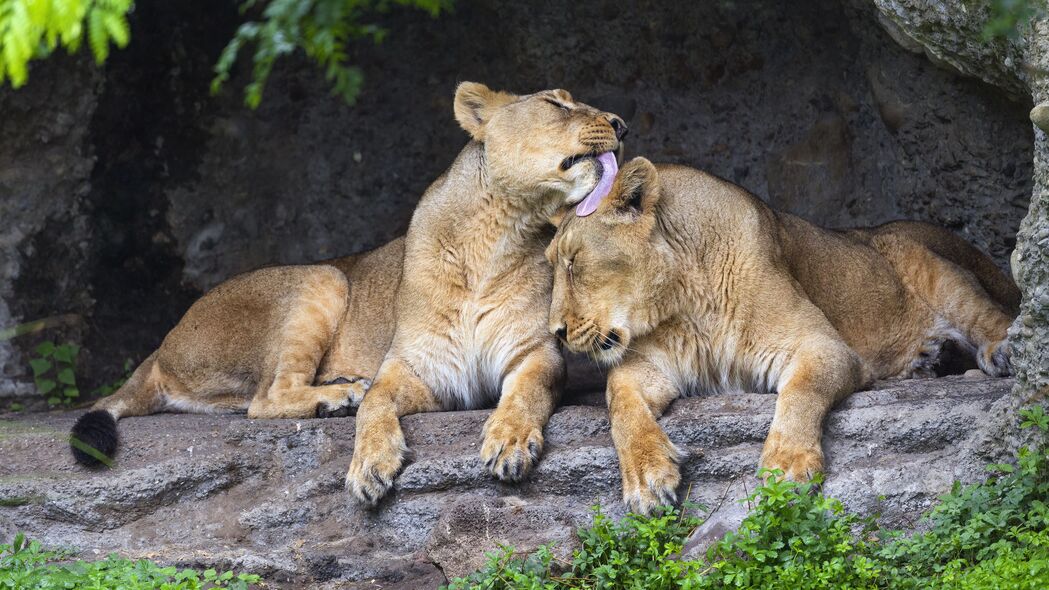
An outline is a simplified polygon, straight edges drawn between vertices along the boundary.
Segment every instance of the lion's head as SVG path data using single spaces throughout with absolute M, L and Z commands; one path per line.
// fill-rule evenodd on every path
M 622 168 L 609 194 L 592 215 L 580 217 L 571 211 L 566 215 L 546 252 L 547 257 L 554 266 L 554 286 L 549 319 L 551 332 L 561 338 L 572 351 L 586 353 L 599 362 L 610 363 L 618 361 L 629 348 L 632 340 L 651 331 L 664 318 L 665 288 L 671 281 L 669 266 L 665 263 L 667 247 L 657 229 L 656 208 L 661 192 L 656 169 L 646 158 L 634 158 Z
M 483 144 L 488 180 L 505 195 L 556 196 L 558 205 L 578 203 L 592 193 L 606 171 L 599 160 L 599 156 L 616 152 L 627 131 L 626 125 L 620 117 L 573 100 L 568 92 L 558 89 L 520 96 L 492 90 L 482 84 L 464 81 L 457 88 L 454 104 L 456 120 L 475 140 Z

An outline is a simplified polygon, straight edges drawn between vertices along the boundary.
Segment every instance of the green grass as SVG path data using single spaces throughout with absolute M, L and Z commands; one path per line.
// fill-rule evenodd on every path
M 694 515 L 669 508 L 652 519 L 629 515 L 617 523 L 596 509 L 592 525 L 579 531 L 581 544 L 569 562 L 558 562 L 549 546 L 523 557 L 507 546 L 489 556 L 485 567 L 470 576 L 452 581 L 449 590 L 690 589 L 931 589 L 972 590 L 1049 588 L 1049 450 L 1044 446 L 1021 449 L 1013 462 L 988 466 L 992 477 L 980 484 L 953 487 L 925 517 L 925 533 L 907 533 L 880 528 L 874 520 L 847 513 L 839 501 L 821 495 L 813 485 L 772 479 L 748 498 L 753 507 L 738 530 L 727 535 L 698 560 L 676 559 L 688 534 L 702 521 Z M 1049 418 L 1039 406 L 1021 411 L 1023 428 L 1037 428 L 1043 439 L 1049 430 Z
M 27 542 L 23 534 L 19 534 L 11 545 L 0 545 L 0 589 L 23 590 L 156 590 L 196 590 L 203 589 L 226 590 L 245 590 L 260 581 L 259 576 L 211 570 L 200 571 L 160 566 L 148 560 L 132 561 L 113 555 L 98 561 L 73 561 L 67 552 L 44 549 L 38 541 Z

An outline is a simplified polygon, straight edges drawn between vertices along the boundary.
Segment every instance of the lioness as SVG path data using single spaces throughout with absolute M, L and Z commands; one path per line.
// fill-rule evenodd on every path
M 89 465 L 108 460 L 117 447 L 116 419 L 165 411 L 214 413 L 246 411 L 251 418 L 301 418 L 345 412 L 360 403 L 393 340 L 394 325 L 416 326 L 436 316 L 476 313 L 469 319 L 484 323 L 474 332 L 464 323 L 458 332 L 419 332 L 420 346 L 439 346 L 452 355 L 431 368 L 450 378 L 458 371 L 485 370 L 485 375 L 459 374 L 460 393 L 474 406 L 511 370 L 523 371 L 515 352 L 539 345 L 540 340 L 556 351 L 555 341 L 536 329 L 547 312 L 550 278 L 534 241 L 548 222 L 544 212 L 588 195 L 602 176 L 596 155 L 615 149 L 627 126 L 616 116 L 573 101 L 568 93 L 557 89 L 521 97 L 492 91 L 480 84 L 465 82 L 457 88 L 454 104 L 456 118 L 473 137 L 447 172 L 434 182 L 424 197 L 407 236 L 370 252 L 313 265 L 273 267 L 246 273 L 221 284 L 194 303 L 174 329 L 115 394 L 100 401 L 74 425 L 71 441 L 77 461 Z M 424 297 L 393 309 L 403 267 L 409 272 L 405 288 Z M 487 359 L 474 367 L 456 363 L 479 355 Z M 517 431 L 511 428 L 493 431 L 492 442 Z M 543 369 L 560 376 L 560 359 Z M 440 249 L 436 260 L 427 249 L 428 244 Z M 535 326 L 521 327 L 529 317 Z M 502 415 L 517 416 L 511 407 Z M 492 332 L 502 339 L 492 343 Z
M 542 452 L 544 427 L 558 399 L 565 369 L 556 339 L 545 330 L 553 273 L 542 256 L 553 232 L 550 217 L 567 204 L 599 202 L 610 190 L 616 162 L 614 154 L 627 128 L 621 118 L 574 101 L 568 93 L 559 90 L 524 96 L 492 91 L 478 84 L 463 84 L 456 93 L 456 118 L 473 139 L 446 174 L 428 189 L 416 209 L 406 237 L 404 273 L 396 298 L 396 329 L 390 349 L 356 415 L 355 448 L 345 485 L 360 502 L 372 506 L 387 492 L 403 462 L 406 446 L 398 418 L 406 414 L 444 409 L 481 407 L 498 400 L 498 406 L 485 424 L 481 455 L 487 470 L 502 480 L 520 480 Z
M 769 208 L 737 185 L 681 165 L 656 167 L 641 157 L 624 166 L 610 194 L 590 217 L 568 212 L 546 254 L 556 268 L 549 328 L 571 348 L 612 366 L 606 387 L 611 429 L 620 462 L 625 504 L 641 514 L 675 500 L 680 452 L 655 422 L 670 402 L 682 393 L 734 390 L 779 392 L 775 412 L 761 458 L 762 467 L 782 470 L 790 479 L 805 479 L 822 469 L 821 425 L 831 405 L 874 379 L 929 375 L 945 340 L 952 339 L 971 349 L 981 370 L 997 377 L 1011 372 L 1005 334 L 1020 301 L 1017 287 L 984 255 L 950 232 L 923 223 L 897 222 L 870 229 L 831 231 Z

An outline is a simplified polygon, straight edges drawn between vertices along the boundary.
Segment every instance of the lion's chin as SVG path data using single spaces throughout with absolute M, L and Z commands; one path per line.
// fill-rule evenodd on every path
M 625 350 L 621 349 L 616 349 L 607 351 L 599 350 L 591 350 L 586 352 L 586 355 L 600 366 L 607 367 L 615 365 L 621 361 L 625 354 Z

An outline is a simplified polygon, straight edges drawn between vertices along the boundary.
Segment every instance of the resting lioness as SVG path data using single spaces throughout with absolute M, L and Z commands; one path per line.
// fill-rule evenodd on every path
M 866 230 L 830 231 L 771 209 L 736 185 L 685 166 L 659 166 L 639 157 L 623 168 L 611 192 L 590 217 L 568 212 L 546 254 L 556 268 L 549 328 L 572 348 L 613 366 L 608 377 L 607 396 L 612 434 L 620 461 L 625 503 L 639 513 L 674 500 L 679 482 L 679 453 L 655 420 L 680 393 L 737 390 L 779 392 L 776 408 L 760 464 L 802 480 L 822 469 L 821 426 L 829 407 L 873 379 L 928 375 L 945 340 L 953 338 L 974 352 L 979 367 L 992 376 L 1010 373 L 1006 331 L 1020 299 L 1016 287 L 982 253 L 949 232 L 927 224 L 898 222 Z
M 552 365 L 535 363 L 524 370 L 516 353 L 542 347 L 557 350 L 553 340 L 541 330 L 551 281 L 536 240 L 548 224 L 548 211 L 567 202 L 578 202 L 597 185 L 602 172 L 594 156 L 615 149 L 626 127 L 618 117 L 572 101 L 567 92 L 556 90 L 520 97 L 494 91 L 469 81 L 458 86 L 454 103 L 456 119 L 475 138 L 424 196 L 407 236 L 371 252 L 314 265 L 272 267 L 247 273 L 226 281 L 198 300 L 119 391 L 95 404 L 74 426 L 72 440 L 76 458 L 90 465 L 116 451 L 116 419 L 165 411 L 212 413 L 246 411 L 251 418 L 300 418 L 344 412 L 360 403 L 391 343 L 395 324 L 413 328 L 419 346 L 449 353 L 448 357 L 415 368 L 444 375 L 471 406 L 482 402 L 511 370 L 520 375 L 538 367 L 554 376 L 561 375 L 560 358 Z M 393 310 L 403 267 L 408 272 L 406 303 Z M 453 319 L 459 313 L 464 320 L 451 332 L 430 323 L 435 317 Z M 513 427 L 492 429 L 491 442 L 518 432 Z M 505 477 L 509 472 L 503 460 L 495 472 Z M 512 407 L 500 415 L 517 417 Z

